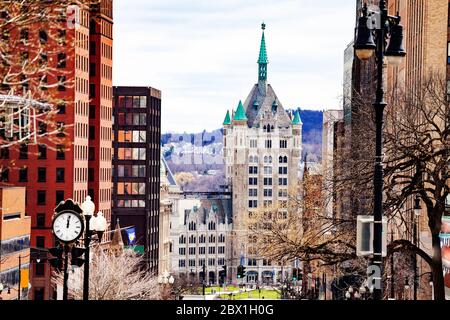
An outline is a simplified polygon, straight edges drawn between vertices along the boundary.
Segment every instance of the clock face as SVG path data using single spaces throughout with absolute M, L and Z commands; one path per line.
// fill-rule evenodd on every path
M 69 242 L 77 240 L 83 232 L 84 228 L 84 224 L 80 216 L 70 211 L 66 211 L 61 213 L 57 215 L 53 222 L 53 231 L 56 237 L 60 240 L 64 242 Z

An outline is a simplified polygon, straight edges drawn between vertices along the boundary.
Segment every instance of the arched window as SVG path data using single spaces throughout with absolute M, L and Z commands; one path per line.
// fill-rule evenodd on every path
M 209 242 L 212 243 L 216 241 L 216 239 L 214 235 L 210 235 L 209 238 Z
M 283 161 L 284 159 L 284 163 L 288 163 L 288 159 L 287 156 L 284 156 Z
M 268 157 L 266 156 L 264 156 L 264 163 L 268 163 Z
M 272 156 L 269 156 L 269 163 L 272 163 Z
M 283 158 L 281 155 L 279 158 L 279 163 L 283 163 Z
M 249 157 L 249 162 L 252 163 L 254 162 L 254 157 L 252 156 Z
M 179 238 L 179 243 L 181 244 L 185 244 L 186 242 L 186 237 L 183 235 L 182 234 Z

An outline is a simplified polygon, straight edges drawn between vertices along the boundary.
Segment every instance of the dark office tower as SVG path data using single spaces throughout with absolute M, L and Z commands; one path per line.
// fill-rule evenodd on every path
M 135 227 L 136 233 L 136 243 L 135 250 L 144 254 L 147 264 L 151 271 L 157 272 L 158 263 L 160 180 L 161 91 L 150 87 L 113 87 L 113 151 L 113 181 L 112 212 L 114 224 L 119 218 L 121 227 Z M 127 236 L 124 243 L 129 244 Z

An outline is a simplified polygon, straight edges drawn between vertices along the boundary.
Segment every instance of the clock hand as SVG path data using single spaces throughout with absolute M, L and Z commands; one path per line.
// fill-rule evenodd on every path
M 67 222 L 67 226 L 65 227 L 69 228 L 69 225 L 71 216 L 68 216 Z

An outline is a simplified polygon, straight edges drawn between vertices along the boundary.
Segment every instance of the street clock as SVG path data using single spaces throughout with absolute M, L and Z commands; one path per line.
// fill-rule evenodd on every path
M 70 243 L 74 242 L 80 238 L 84 231 L 84 219 L 81 214 L 82 210 L 79 205 L 75 203 L 70 198 L 66 201 L 62 202 L 56 207 L 52 225 L 52 229 L 54 234 L 58 240 L 64 243 Z

